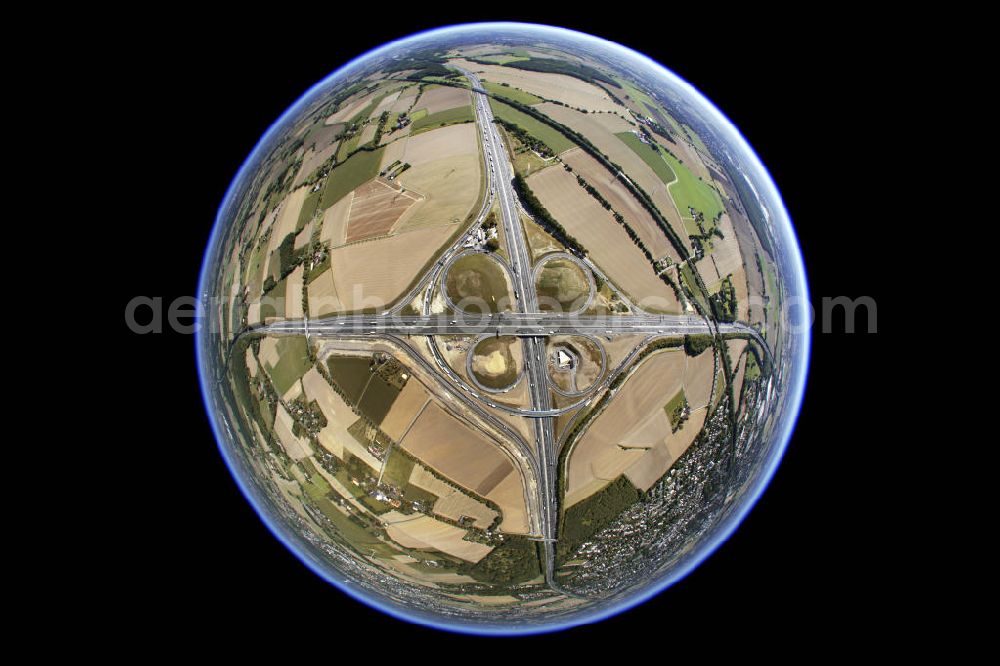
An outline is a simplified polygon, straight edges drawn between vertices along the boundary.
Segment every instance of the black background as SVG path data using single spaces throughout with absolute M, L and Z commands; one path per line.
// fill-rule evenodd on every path
M 360 20 L 347 11 L 307 21 L 296 30 L 280 18 L 204 20 L 200 17 L 162 16 L 90 46 L 99 63 L 87 73 L 86 100 L 99 110 L 95 133 L 102 159 L 117 167 L 118 208 L 103 211 L 107 237 L 124 238 L 114 261 L 122 292 L 117 318 L 134 295 L 162 296 L 165 301 L 195 292 L 200 263 L 218 204 L 240 165 L 267 127 L 308 88 L 344 62 L 388 40 L 442 24 L 494 18 L 540 21 L 575 28 L 625 44 L 657 59 L 700 89 L 741 129 L 781 189 L 801 242 L 815 304 L 824 296 L 873 296 L 882 305 L 879 335 L 845 334 L 839 321 L 830 335 L 815 330 L 811 372 L 802 414 L 784 461 L 764 497 L 729 541 L 687 578 L 639 608 L 592 626 L 526 639 L 479 639 L 437 632 L 398 621 L 356 603 L 309 572 L 269 534 L 234 485 L 215 447 L 198 388 L 192 336 L 123 334 L 117 352 L 133 374 L 120 398 L 126 418 L 116 457 L 137 482 L 110 510 L 106 522 L 121 545 L 101 553 L 101 580 L 129 631 L 164 643 L 272 631 L 274 641 L 307 654 L 328 639 L 393 651 L 413 644 L 482 650 L 559 647 L 585 649 L 627 636 L 621 657 L 664 649 L 757 653 L 793 635 L 809 652 L 841 649 L 879 631 L 884 616 L 895 603 L 894 504 L 887 501 L 883 469 L 867 463 L 884 458 L 877 417 L 861 407 L 883 401 L 880 384 L 893 316 L 884 289 L 885 268 L 857 253 L 859 225 L 867 243 L 888 243 L 887 233 L 864 213 L 878 205 L 888 177 L 877 170 L 859 176 L 844 164 L 845 144 L 863 145 L 876 162 L 892 150 L 899 109 L 909 86 L 906 64 L 878 28 L 831 16 L 782 27 L 752 13 L 729 17 L 707 12 L 675 15 L 669 24 L 642 7 L 630 6 L 621 16 L 584 19 L 571 12 L 422 15 L 418 19 L 384 8 L 378 20 Z

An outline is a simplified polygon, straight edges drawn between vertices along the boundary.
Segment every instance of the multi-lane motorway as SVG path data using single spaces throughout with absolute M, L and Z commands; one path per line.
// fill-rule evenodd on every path
M 545 579 L 554 589 L 554 547 L 558 517 L 557 472 L 558 451 L 552 418 L 587 403 L 636 357 L 639 347 L 589 391 L 591 396 L 560 410 L 552 407 L 546 355 L 545 336 L 583 334 L 602 336 L 645 334 L 647 342 L 656 338 L 717 332 L 725 336 L 746 336 L 754 338 L 766 352 L 768 348 L 756 329 L 739 323 L 710 323 L 698 315 L 653 315 L 631 305 L 634 314 L 599 316 L 539 311 L 533 275 L 534 269 L 513 187 L 513 172 L 504 143 L 494 124 L 486 93 L 474 73 L 460 70 L 471 82 L 488 181 L 488 193 L 473 226 L 446 250 L 432 268 L 395 307 L 381 314 L 342 315 L 311 320 L 274 322 L 251 330 L 276 334 L 304 334 L 317 337 L 386 340 L 406 349 L 409 336 L 425 336 L 440 375 L 444 398 L 459 402 L 512 440 L 512 452 L 535 477 L 525 480 L 532 526 L 545 547 Z M 499 204 L 514 292 L 513 311 L 491 315 L 430 313 L 433 295 L 451 259 L 458 253 L 469 234 L 478 227 L 494 204 Z M 473 335 L 482 333 L 520 337 L 523 347 L 524 370 L 531 404 L 523 408 L 503 407 L 462 380 L 449 366 L 432 338 L 439 335 Z M 531 418 L 535 444 L 528 448 L 521 436 L 478 404 L 477 400 L 499 410 Z M 402 315 L 403 308 L 419 296 L 421 315 Z M 414 352 L 409 359 L 434 375 L 434 369 Z M 451 391 L 445 378 L 461 390 Z
M 534 316 L 539 312 L 533 278 L 532 262 L 513 189 L 513 171 L 503 142 L 493 122 L 492 111 L 477 76 L 466 70 L 460 70 L 469 80 L 474 91 L 476 112 L 489 164 L 491 188 L 495 188 L 514 282 L 514 303 L 515 317 Z M 541 476 L 538 480 L 541 533 L 546 554 L 546 579 L 552 586 L 554 571 L 554 544 L 556 536 L 557 517 L 556 463 L 558 458 L 552 416 L 543 416 L 532 420 L 535 436 L 538 467 Z M 529 385 L 530 407 L 532 411 L 544 413 L 551 410 L 551 394 L 549 389 L 544 332 L 536 326 L 511 327 L 511 331 L 521 336 L 525 372 Z
M 527 337 L 582 333 L 616 335 L 635 333 L 659 334 L 667 337 L 688 334 L 707 334 L 714 331 L 704 319 L 696 315 L 664 315 L 646 314 L 624 315 L 582 315 L 528 312 L 505 312 L 492 315 L 472 313 L 409 315 L 347 315 L 313 319 L 308 322 L 309 335 L 327 336 L 349 333 L 358 335 L 392 333 L 402 335 L 470 335 L 483 333 Z M 304 334 L 306 325 L 304 321 L 279 321 L 253 329 L 261 332 Z M 738 323 L 718 323 L 718 330 L 725 336 L 750 336 L 764 344 L 756 328 Z

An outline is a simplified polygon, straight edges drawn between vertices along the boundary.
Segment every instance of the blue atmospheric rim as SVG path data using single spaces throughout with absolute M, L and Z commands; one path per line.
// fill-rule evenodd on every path
M 352 598 L 398 619 L 449 632 L 486 636 L 518 636 L 548 633 L 603 620 L 638 606 L 684 578 L 715 552 L 735 531 L 755 505 L 773 477 L 784 455 L 801 410 L 811 352 L 811 328 L 798 334 L 801 358 L 790 381 L 789 417 L 766 463 L 766 468 L 724 524 L 718 526 L 679 567 L 652 586 L 613 605 L 558 623 L 524 626 L 463 624 L 445 620 L 435 622 L 421 615 L 366 595 L 353 585 L 336 579 L 298 548 L 259 503 L 229 452 L 209 398 L 211 389 L 203 371 L 206 361 L 202 350 L 203 324 L 195 337 L 195 353 L 203 402 L 221 455 L 240 490 L 269 531 L 301 562 L 315 574 Z M 308 89 L 266 131 L 247 157 L 231 182 L 219 207 L 200 270 L 197 294 L 204 294 L 209 262 L 217 243 L 223 215 L 231 203 L 234 192 L 262 148 L 268 141 L 314 92 L 324 87 L 341 73 L 379 53 L 393 49 L 400 44 L 435 35 L 472 29 L 512 29 L 556 32 L 566 37 L 595 42 L 639 60 L 681 86 L 715 115 L 719 124 L 730 129 L 757 171 L 765 180 L 764 184 L 775 200 L 766 202 L 780 209 L 787 243 L 785 250 L 792 257 L 800 288 L 796 296 L 802 305 L 810 303 L 805 266 L 793 224 L 776 185 L 750 144 L 722 112 L 692 85 L 657 61 L 626 46 L 585 33 L 549 25 L 515 22 L 484 22 L 451 25 L 418 32 L 390 42 L 357 56 Z

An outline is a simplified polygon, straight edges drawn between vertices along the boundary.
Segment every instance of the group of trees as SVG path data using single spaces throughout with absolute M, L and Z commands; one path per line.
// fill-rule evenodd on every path
M 731 275 L 729 275 L 723 281 L 720 289 L 717 293 L 710 296 L 709 303 L 714 315 L 719 321 L 728 322 L 735 322 L 737 314 L 737 298 Z
M 707 334 L 684 335 L 684 349 L 687 355 L 692 356 L 697 356 L 713 345 L 714 339 L 712 335 Z
M 495 211 L 491 211 L 482 225 L 482 229 L 488 234 L 491 230 L 496 228 L 498 225 Z M 486 249 L 490 252 L 496 252 L 500 247 L 499 238 L 495 236 L 486 240 L 485 245 Z
M 600 491 L 568 508 L 565 513 L 556 548 L 556 561 L 562 564 L 581 545 L 599 531 L 608 525 L 624 511 L 641 498 L 641 492 L 622 474 L 613 482 Z
M 380 116 L 378 122 L 375 134 L 371 142 L 372 145 L 377 147 L 379 144 L 385 128 L 389 115 L 389 111 L 383 111 Z
M 307 403 L 300 397 L 292 401 L 288 406 L 288 410 L 294 421 L 293 433 L 298 436 L 304 434 L 309 437 L 315 437 L 328 423 L 316 400 Z
M 538 543 L 522 536 L 514 535 L 505 535 L 504 540 L 485 557 L 477 563 L 464 563 L 459 566 L 458 573 L 469 575 L 481 582 L 503 585 L 508 585 L 526 582 L 541 575 L 541 560 Z
M 454 76 L 458 73 L 444 66 L 447 60 L 434 50 L 428 50 L 416 53 L 409 57 L 396 60 L 389 64 L 383 65 L 382 70 L 388 73 L 399 72 L 410 70 L 415 70 L 407 78 L 413 80 L 418 80 L 428 76 L 434 76 L 447 78 Z
M 262 293 L 265 294 L 273 289 L 277 284 L 294 270 L 304 259 L 309 254 L 312 249 L 311 244 L 297 250 L 294 248 L 296 233 L 291 231 L 282 241 L 278 248 L 279 270 L 277 280 L 271 275 L 267 276 L 262 286 Z

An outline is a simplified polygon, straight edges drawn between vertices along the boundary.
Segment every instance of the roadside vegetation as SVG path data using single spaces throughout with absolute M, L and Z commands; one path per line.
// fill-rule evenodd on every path
M 695 334 L 693 335 L 685 335 L 683 344 L 685 352 L 690 356 L 697 356 L 713 345 L 713 336 L 706 334 Z

